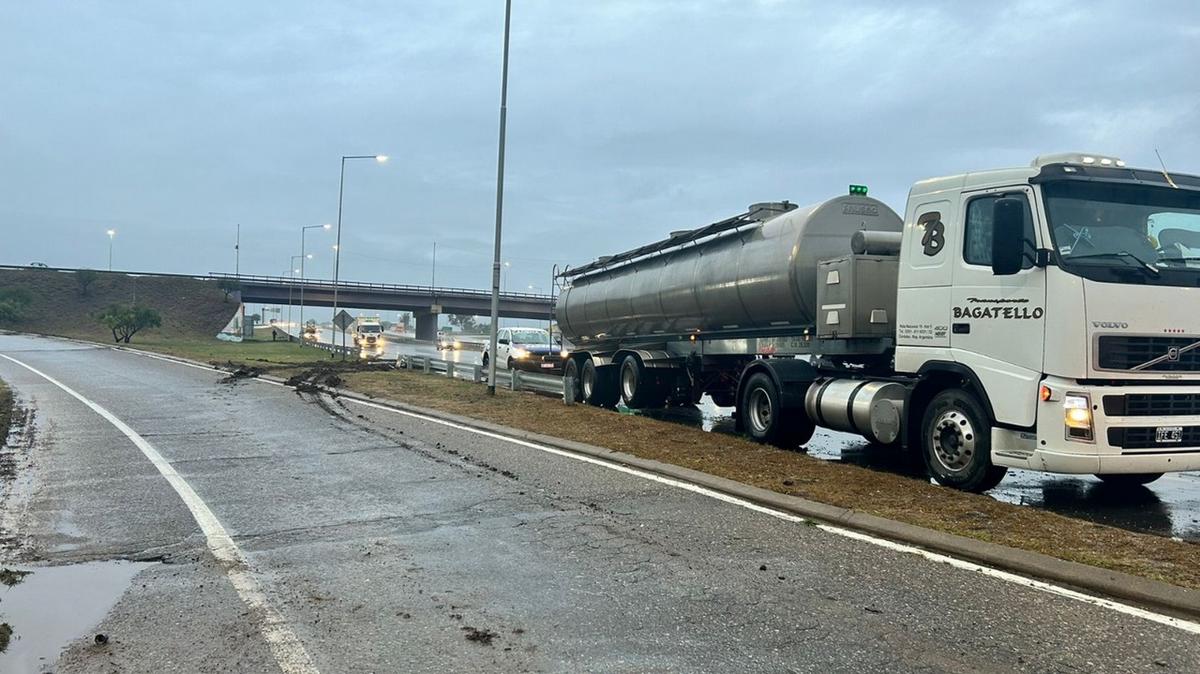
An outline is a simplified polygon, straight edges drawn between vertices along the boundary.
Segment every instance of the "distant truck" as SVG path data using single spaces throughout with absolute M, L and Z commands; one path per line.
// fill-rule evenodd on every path
M 360 348 L 381 348 L 384 341 L 383 329 L 378 316 L 364 316 L 360 315 L 354 322 L 351 329 L 354 345 Z
M 564 336 L 573 344 L 564 371 L 574 396 L 595 405 L 646 408 L 697 401 L 706 393 L 719 405 L 736 407 L 735 422 L 754 440 L 786 447 L 803 446 L 818 426 L 859 434 L 876 444 L 904 446 L 918 453 L 938 484 L 979 492 L 997 485 L 1009 467 L 1063 473 L 1091 473 L 1110 483 L 1140 486 L 1168 472 L 1200 469 L 1200 177 L 1132 168 L 1117 158 L 1088 154 L 1038 156 L 1029 167 L 975 172 L 920 181 L 912 187 L 903 217 L 856 185 L 848 194 L 803 208 L 787 202 L 755 204 L 746 213 L 569 270 L 555 310 Z

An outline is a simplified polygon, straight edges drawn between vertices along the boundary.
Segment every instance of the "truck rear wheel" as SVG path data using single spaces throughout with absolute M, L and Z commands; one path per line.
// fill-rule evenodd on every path
M 744 428 L 754 441 L 788 449 L 794 449 L 806 443 L 813 435 L 815 426 L 802 409 L 786 409 L 782 406 L 780 392 L 773 379 L 765 372 L 758 372 L 750 377 L 746 384 L 737 410 Z
M 1005 476 L 1007 468 L 993 465 L 990 456 L 990 423 L 987 415 L 975 395 L 963 389 L 951 388 L 938 393 L 930 402 L 925 411 L 922 424 L 922 451 L 927 469 L 931 477 L 941 485 L 967 491 L 980 493 L 995 487 Z
M 594 360 L 588 359 L 583 366 L 580 378 L 580 385 L 582 397 L 588 404 L 600 407 L 614 407 L 618 399 L 619 393 L 616 384 L 611 374 L 596 367 Z
M 1124 488 L 1146 485 L 1162 477 L 1163 473 L 1136 473 L 1134 474 L 1097 474 L 1096 477 L 1107 484 L 1117 487 Z
M 580 386 L 580 368 L 576 359 L 572 358 L 568 359 L 564 367 L 563 379 L 564 383 L 564 396 L 569 391 L 571 401 L 576 402 L 582 400 Z
M 640 360 L 634 356 L 629 356 L 622 361 L 619 373 L 619 385 L 621 401 L 628 407 L 632 409 L 648 409 L 662 407 L 665 401 L 665 396 L 656 380 Z

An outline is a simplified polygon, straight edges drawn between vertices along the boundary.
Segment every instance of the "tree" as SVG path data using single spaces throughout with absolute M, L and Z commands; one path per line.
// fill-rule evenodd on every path
M 241 285 L 238 280 L 230 278 L 223 278 L 218 281 L 218 288 L 224 292 L 224 301 L 227 302 L 231 293 L 241 291 Z
M 262 324 L 262 316 L 258 313 L 254 313 L 249 317 L 251 321 L 255 324 Z
M 85 297 L 89 295 L 90 287 L 99 277 L 98 272 L 90 269 L 81 269 L 75 272 L 75 279 L 77 283 L 80 295 Z
M 477 330 L 478 326 L 473 315 L 455 314 L 450 314 L 448 320 L 450 324 L 459 327 L 462 332 L 467 333 L 471 333 Z
M 0 323 L 10 323 L 20 321 L 23 317 L 25 308 L 32 302 L 32 297 L 28 291 L 22 288 L 0 288 Z
M 133 305 L 126 306 L 113 304 L 98 315 L 98 320 L 111 330 L 115 342 L 129 343 L 133 335 L 145 328 L 159 327 L 161 323 L 161 316 L 155 309 Z

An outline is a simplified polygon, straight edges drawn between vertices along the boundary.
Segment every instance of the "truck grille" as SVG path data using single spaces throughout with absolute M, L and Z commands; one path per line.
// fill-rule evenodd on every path
M 1200 393 L 1170 393 L 1168 394 L 1143 394 L 1109 395 L 1102 397 L 1105 414 L 1109 416 L 1169 416 L 1200 415 Z
M 1156 427 L 1114 428 L 1108 429 L 1108 440 L 1110 445 L 1124 449 L 1151 449 L 1174 450 L 1193 452 L 1200 446 L 1200 426 L 1182 427 L 1182 438 L 1180 442 L 1160 443 L 1156 440 Z
M 1098 346 L 1098 368 L 1108 370 L 1137 370 L 1155 372 L 1181 372 L 1200 371 L 1200 348 L 1189 348 L 1198 343 L 1195 337 L 1147 337 L 1111 335 L 1099 337 Z M 1172 352 L 1176 359 L 1165 359 L 1152 365 L 1145 365 Z

